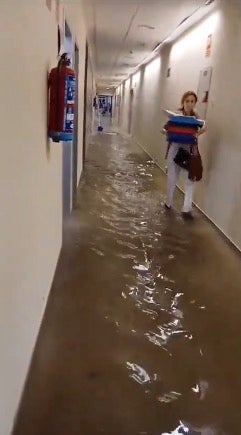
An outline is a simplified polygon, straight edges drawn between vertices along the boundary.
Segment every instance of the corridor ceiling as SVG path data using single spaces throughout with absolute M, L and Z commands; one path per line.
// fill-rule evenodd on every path
M 179 29 L 181 23 L 188 21 L 191 23 L 191 19 L 186 19 L 194 14 L 203 14 L 207 11 L 210 0 L 92 0 L 82 0 L 89 44 L 92 55 L 93 63 L 97 86 L 102 87 L 113 88 L 117 86 L 135 70 L 139 64 L 143 62 L 153 51 L 156 47 L 177 29 Z

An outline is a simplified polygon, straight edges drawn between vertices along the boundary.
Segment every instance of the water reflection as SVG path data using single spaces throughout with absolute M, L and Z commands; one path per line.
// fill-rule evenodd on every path
M 163 396 L 159 396 L 158 399 L 158 401 L 165 403 L 169 403 L 174 401 L 178 399 L 181 395 L 182 394 L 174 391 L 170 391 L 169 393 L 165 393 Z
M 128 383 L 142 385 L 138 392 L 140 401 L 148 396 L 150 407 L 155 409 L 156 423 L 149 422 L 152 429 L 134 432 L 139 434 L 158 435 L 159 412 L 162 420 L 172 421 L 169 432 L 159 432 L 163 435 L 171 434 L 212 435 L 220 433 L 209 426 L 213 411 L 217 419 L 216 398 L 211 393 L 208 364 L 210 364 L 209 353 L 203 337 L 200 338 L 200 331 L 203 320 L 202 316 L 208 312 L 207 301 L 202 298 L 202 289 L 195 287 L 198 281 L 190 266 L 197 256 L 198 248 L 192 251 L 192 237 L 187 226 L 177 217 L 168 216 L 161 205 L 162 197 L 160 193 L 159 179 L 160 173 L 152 160 L 147 159 L 145 154 L 131 152 L 128 142 L 123 141 L 121 145 L 110 137 L 107 158 L 103 161 L 103 142 L 95 151 L 95 159 L 89 161 L 86 176 L 86 187 L 87 197 L 95 195 L 89 214 L 95 221 L 96 230 L 93 232 L 91 249 L 98 259 L 105 258 L 107 275 L 101 284 L 105 308 L 103 316 L 115 334 L 115 339 L 121 349 L 114 358 L 119 358 L 118 363 Z M 200 418 L 204 425 L 196 425 L 182 421 L 177 425 L 180 415 L 191 416 L 190 421 Z
M 193 392 L 198 394 L 201 401 L 202 400 L 205 398 L 205 397 L 208 391 L 209 387 L 209 383 L 205 380 L 200 380 L 198 384 L 194 387 L 192 389 Z
M 206 426 L 200 427 L 195 427 L 188 423 L 182 423 L 180 420 L 178 427 L 172 431 L 170 432 L 163 432 L 159 435 L 178 435 L 182 434 L 185 435 L 185 434 L 192 435 L 218 435 L 218 432 L 214 429 L 210 427 Z
M 146 370 L 137 364 L 127 362 L 127 368 L 134 372 L 129 376 L 132 378 L 137 382 L 140 384 L 143 384 L 151 381 L 150 377 L 146 371 Z

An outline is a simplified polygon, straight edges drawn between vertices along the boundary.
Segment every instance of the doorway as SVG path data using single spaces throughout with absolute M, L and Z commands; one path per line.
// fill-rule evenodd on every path
M 99 95 L 98 98 L 98 107 L 102 116 L 108 116 L 112 117 L 113 105 L 113 97 L 108 95 Z
M 129 106 L 128 127 L 128 134 L 131 134 L 132 128 L 132 119 L 133 107 L 134 91 L 133 89 L 130 89 L 130 95 Z
M 78 183 L 77 176 L 78 154 L 78 89 L 79 67 L 79 50 L 77 45 L 75 42 L 74 49 L 74 62 L 73 66 L 75 71 L 76 77 L 75 99 L 74 120 L 73 145 L 72 143 L 72 207 L 76 209 L 77 199 L 77 191 Z
M 76 102 L 75 113 L 75 117 L 73 137 L 72 141 L 63 142 L 62 167 L 62 198 L 63 222 L 69 217 L 76 200 L 77 184 L 77 174 L 78 130 L 78 75 L 79 53 L 78 48 L 74 41 L 71 30 L 67 22 L 65 20 L 65 25 L 63 43 L 63 52 L 67 53 L 71 61 L 70 68 L 74 68 L 76 75 L 76 86 L 75 90 L 76 94 L 75 100 Z
M 209 95 L 211 82 L 212 72 L 212 67 L 208 67 L 206 68 L 205 68 L 200 71 L 198 87 L 197 92 L 198 101 L 197 106 L 197 110 L 200 117 L 200 118 L 205 120 L 207 112 L 209 99 Z
M 88 55 L 89 57 L 88 49 L 88 45 L 86 41 L 85 60 L 85 66 L 84 85 L 84 105 L 83 124 L 83 143 L 82 160 L 82 164 L 83 168 L 84 168 L 86 156 L 86 147 L 87 137 L 86 139 L 87 131 L 86 127 L 87 115 L 87 99 L 88 79 Z

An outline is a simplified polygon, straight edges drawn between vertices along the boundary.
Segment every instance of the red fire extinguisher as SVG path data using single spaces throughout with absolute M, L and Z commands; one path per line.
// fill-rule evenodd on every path
M 51 70 L 48 83 L 49 87 L 49 108 L 48 131 L 48 135 L 54 142 L 65 141 L 70 141 L 73 139 L 74 117 L 75 95 L 75 89 L 76 83 L 75 72 L 69 67 L 70 61 L 67 57 L 67 53 L 63 53 L 58 63 L 58 66 Z

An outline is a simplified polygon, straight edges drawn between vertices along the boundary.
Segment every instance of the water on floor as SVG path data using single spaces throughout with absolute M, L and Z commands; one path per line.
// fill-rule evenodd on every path
M 179 434 L 202 435 L 241 435 L 241 315 L 241 280 L 240 257 L 205 219 L 197 211 L 195 222 L 183 222 L 178 211 L 168 212 L 163 209 L 165 177 L 148 156 L 132 143 L 118 134 L 97 134 L 90 145 L 85 169 L 78 193 L 78 205 L 65 229 L 63 248 L 33 360 L 14 434 L 19 435 L 150 435 Z M 177 208 L 180 208 L 181 195 L 177 193 Z

